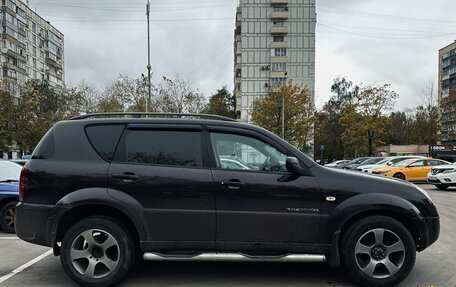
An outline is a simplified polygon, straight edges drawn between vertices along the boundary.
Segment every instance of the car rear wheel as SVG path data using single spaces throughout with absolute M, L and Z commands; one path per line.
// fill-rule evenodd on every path
M 406 180 L 406 178 L 404 174 L 400 173 L 397 173 L 392 176 L 395 178 L 397 178 L 402 180 Z
M 135 246 L 132 238 L 128 231 L 120 224 L 111 219 L 100 217 L 91 217 L 78 222 L 70 228 L 63 238 L 61 249 L 61 263 L 67 275 L 75 282 L 83 286 L 92 286 L 101 287 L 114 285 L 121 281 L 127 274 L 131 268 L 135 260 Z
M 408 230 L 399 222 L 391 218 L 382 216 L 371 216 L 363 219 L 357 222 L 350 227 L 345 234 L 342 241 L 342 261 L 344 266 L 348 271 L 354 281 L 361 286 L 377 287 L 378 286 L 395 286 L 405 279 L 411 271 L 414 265 L 416 254 L 416 247 L 413 238 Z
M 18 202 L 15 201 L 5 204 L 0 213 L 0 224 L 4 231 L 8 233 L 15 233 L 15 212 L 17 203 Z
M 447 190 L 448 188 L 448 186 L 446 185 L 435 185 L 435 187 L 436 187 L 440 190 Z

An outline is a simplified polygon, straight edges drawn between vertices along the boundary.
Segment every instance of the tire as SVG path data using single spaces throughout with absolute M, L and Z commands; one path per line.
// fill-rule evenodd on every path
M 436 187 L 440 190 L 447 190 L 448 188 L 448 186 L 444 185 L 435 185 L 435 187 Z
M 341 257 L 343 265 L 347 270 L 353 281 L 361 286 L 372 287 L 380 287 L 395 286 L 404 280 L 409 274 L 413 268 L 416 256 L 416 246 L 413 238 L 409 231 L 399 222 L 391 218 L 382 216 L 371 216 L 355 222 L 345 233 L 342 238 L 341 245 L 342 255 Z
M 397 178 L 402 180 L 406 180 L 406 178 L 404 174 L 400 173 L 397 173 L 392 176 L 395 178 Z
M 14 234 L 15 232 L 15 208 L 17 204 L 17 201 L 13 201 L 6 204 L 5 205 L 2 209 L 0 213 L 0 224 L 4 231 L 8 233 Z
M 136 253 L 135 245 L 131 234 L 120 224 L 110 218 L 98 217 L 91 217 L 77 222 L 66 233 L 62 241 L 61 250 L 61 263 L 66 273 L 70 278 L 81 286 L 98 287 L 112 286 L 123 280 L 133 266 L 135 261 Z

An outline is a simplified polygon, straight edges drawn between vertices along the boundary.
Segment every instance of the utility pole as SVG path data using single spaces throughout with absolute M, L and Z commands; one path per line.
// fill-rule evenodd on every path
M 148 40 L 148 67 L 147 65 L 148 73 L 148 95 L 146 99 L 146 114 L 149 110 L 149 105 L 151 98 L 151 68 L 150 43 L 150 0 L 148 0 L 147 5 L 147 13 L 146 11 L 147 16 L 147 20 Z
M 285 139 L 284 137 L 285 129 L 285 96 L 283 92 L 282 93 L 282 109 L 281 113 L 282 123 L 282 138 Z

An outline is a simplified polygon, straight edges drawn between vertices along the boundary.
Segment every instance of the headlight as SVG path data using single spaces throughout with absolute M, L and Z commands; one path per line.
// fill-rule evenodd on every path
M 455 169 L 447 169 L 449 170 L 444 170 L 443 172 L 444 174 L 455 173 L 456 171 Z

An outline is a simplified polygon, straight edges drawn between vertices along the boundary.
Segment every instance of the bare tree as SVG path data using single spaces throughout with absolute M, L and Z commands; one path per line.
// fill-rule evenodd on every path
M 440 119 L 438 105 L 438 99 L 437 94 L 435 88 L 435 82 L 431 77 L 426 84 L 424 84 L 421 90 L 421 95 L 423 106 L 425 119 L 426 123 L 426 127 L 424 131 L 422 131 L 426 136 L 426 141 L 429 146 L 429 154 L 432 154 L 432 146 L 437 143 L 438 139 L 438 131 L 440 123 Z
M 204 109 L 205 103 L 205 99 L 199 91 L 193 89 L 191 83 L 181 77 L 177 74 L 175 74 L 174 79 L 170 79 L 164 76 L 162 81 L 157 88 L 157 96 L 155 100 L 155 104 L 159 112 L 184 113 L 199 113 Z

